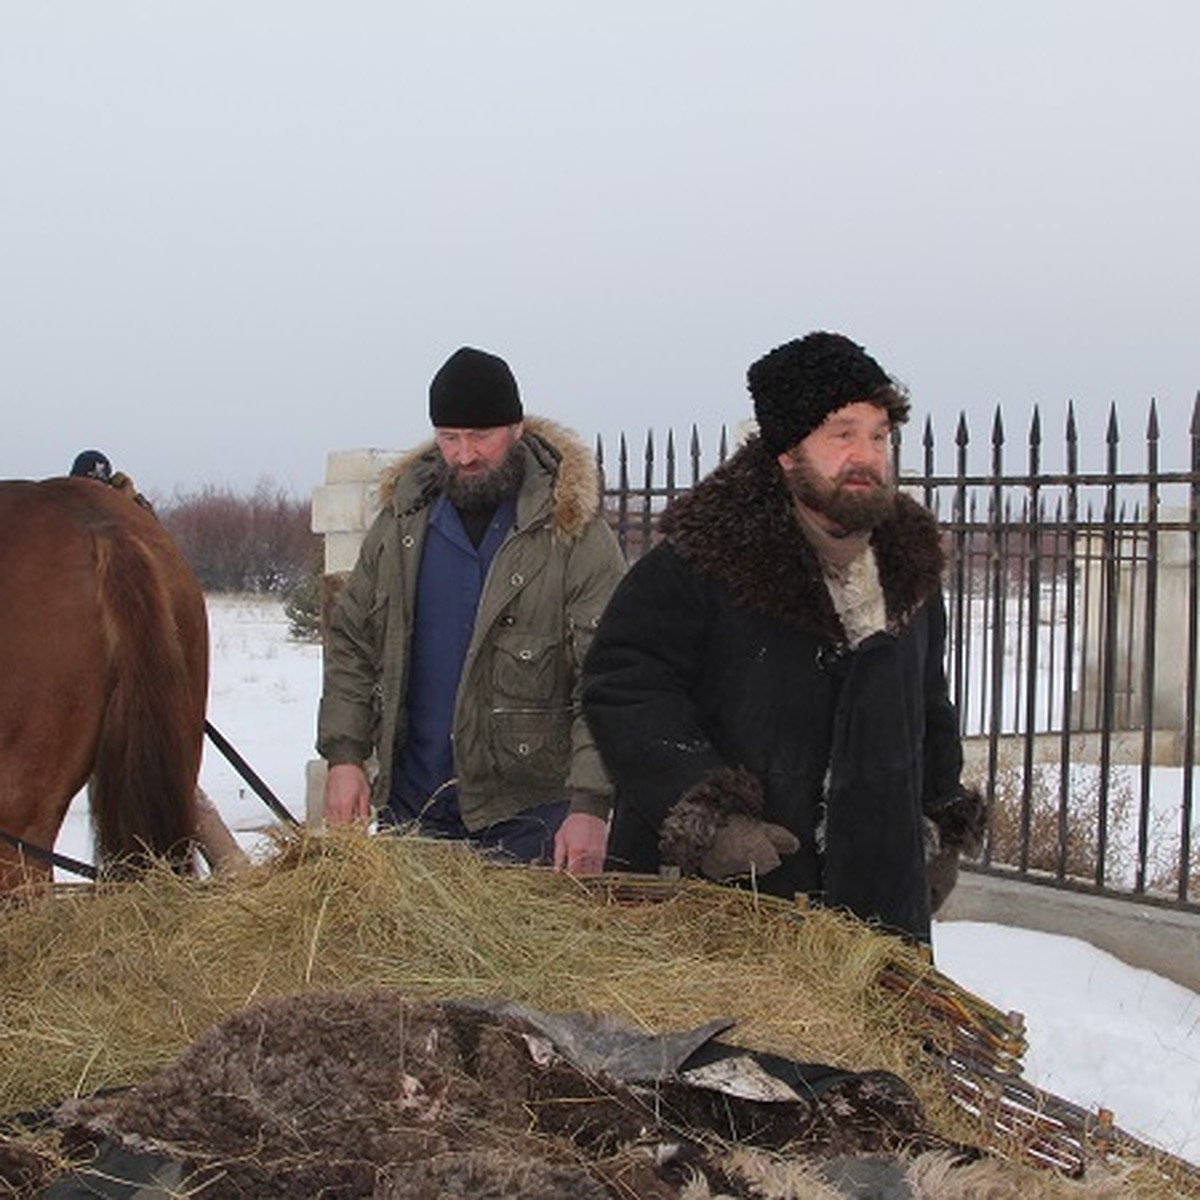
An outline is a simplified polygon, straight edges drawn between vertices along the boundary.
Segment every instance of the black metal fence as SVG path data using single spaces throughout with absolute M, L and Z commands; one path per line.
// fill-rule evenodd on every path
M 932 424 L 924 427 L 918 466 L 907 466 L 900 437 L 894 449 L 902 486 L 932 510 L 942 524 L 947 560 L 945 585 L 950 624 L 946 665 L 963 730 L 968 774 L 993 796 L 993 822 L 979 870 L 1051 885 L 1200 911 L 1200 847 L 1194 846 L 1200 593 L 1200 396 L 1187 429 L 1170 432 L 1189 449 L 1184 470 L 1163 470 L 1157 409 L 1150 406 L 1139 470 L 1123 469 L 1116 409 L 1109 411 L 1098 470 L 1082 469 L 1079 431 L 1073 410 L 1067 415 L 1060 470 L 1046 471 L 1040 415 L 1034 410 L 1021 463 L 1011 464 L 999 411 L 982 451 L 973 448 L 965 417 L 955 431 L 949 471 L 940 471 Z M 596 444 L 604 474 L 606 510 L 630 562 L 654 541 L 655 518 L 665 505 L 730 455 L 730 437 L 724 429 L 706 457 L 695 428 L 682 451 L 669 432 L 660 447 L 650 433 L 635 460 L 623 435 L 612 459 Z

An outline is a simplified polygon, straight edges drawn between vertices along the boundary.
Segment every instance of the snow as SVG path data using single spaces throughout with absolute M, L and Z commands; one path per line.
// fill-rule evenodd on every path
M 1025 1080 L 1092 1110 L 1102 1106 L 1113 1111 L 1115 1122 L 1129 1133 L 1200 1165 L 1200 995 L 1148 971 L 1128 967 L 1116 958 L 1078 939 L 979 922 L 934 922 L 934 957 L 939 970 L 1004 1012 L 1017 1011 L 1024 1014 L 1029 1047 L 1023 1059 Z
M 1029 1043 L 1023 1076 L 1030 1082 L 1085 1107 L 1112 1109 L 1117 1124 L 1133 1134 L 1200 1165 L 1200 995 L 1146 971 L 1135 969 L 1077 939 L 976 922 L 935 922 L 934 957 L 940 971 L 1003 1011 L 1017 1011 L 1025 1015 Z M 213 725 L 231 742 L 292 813 L 304 819 L 305 764 L 312 758 L 320 675 L 320 648 L 289 639 L 286 618 L 278 601 L 243 597 L 209 596 L 212 664 L 209 717 Z M 262 846 L 261 828 L 274 822 L 271 812 L 208 742 L 200 781 L 242 843 L 251 853 Z M 86 809 L 81 797 L 73 806 L 55 848 L 73 857 L 91 861 Z

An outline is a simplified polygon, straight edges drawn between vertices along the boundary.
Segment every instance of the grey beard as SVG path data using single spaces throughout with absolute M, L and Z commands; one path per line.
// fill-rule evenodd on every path
M 489 469 L 477 477 L 464 477 L 443 460 L 439 465 L 438 481 L 441 489 L 456 508 L 463 512 L 487 511 L 496 508 L 501 501 L 518 490 L 524 478 L 524 459 L 514 445 L 499 466 Z
M 798 459 L 792 469 L 785 473 L 789 489 L 797 500 L 806 507 L 827 517 L 845 534 L 872 530 L 889 517 L 894 509 L 895 486 L 872 475 L 868 476 L 861 474 L 857 478 L 869 478 L 873 486 L 868 493 L 849 492 L 844 489 L 841 482 L 828 483 L 815 477 L 808 464 L 802 459 Z

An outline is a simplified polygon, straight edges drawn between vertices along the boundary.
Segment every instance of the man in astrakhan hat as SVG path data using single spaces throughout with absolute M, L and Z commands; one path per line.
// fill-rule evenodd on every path
M 658 527 L 663 540 L 633 566 L 610 602 L 585 666 L 585 713 L 617 790 L 608 865 L 643 872 L 666 866 L 850 911 L 918 943 L 929 943 L 931 913 L 953 883 L 960 851 L 977 849 L 985 811 L 980 794 L 961 785 L 962 746 L 944 672 L 945 624 L 939 531 L 931 514 L 895 488 L 892 433 L 910 412 L 907 394 L 862 347 L 840 333 L 814 332 L 773 349 L 749 367 L 748 380 L 759 430 L 729 460 L 665 510 Z

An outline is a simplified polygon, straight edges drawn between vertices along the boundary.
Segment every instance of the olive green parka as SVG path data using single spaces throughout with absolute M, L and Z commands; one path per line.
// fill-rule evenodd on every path
M 452 732 L 461 816 L 468 829 L 477 830 L 540 804 L 569 798 L 572 810 L 606 816 L 611 805 L 611 789 L 580 708 L 581 665 L 602 612 L 625 567 L 615 536 L 599 512 L 599 474 L 593 457 L 573 432 L 542 418 L 528 417 L 517 451 L 525 456 L 524 478 L 517 497 L 515 522 L 495 556 L 485 582 L 456 697 Z M 357 561 L 332 609 L 326 641 L 316 750 L 331 764 L 361 763 L 373 774 L 373 802 L 380 807 L 389 800 L 393 755 L 407 734 L 406 692 L 417 578 L 430 511 L 438 495 L 436 481 L 440 453 L 432 440 L 404 457 L 382 480 L 383 507 L 364 538 Z

